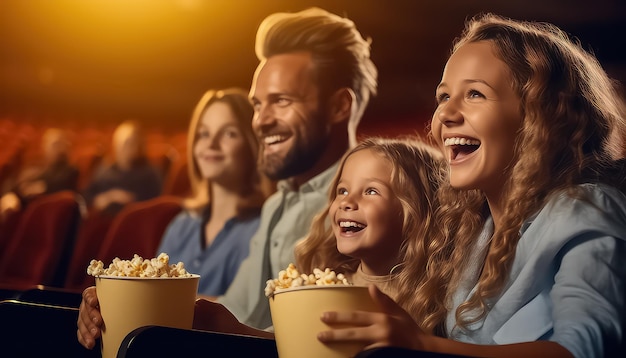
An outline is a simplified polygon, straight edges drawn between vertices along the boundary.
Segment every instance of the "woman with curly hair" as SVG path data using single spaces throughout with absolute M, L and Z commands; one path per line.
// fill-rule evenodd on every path
M 413 293 L 417 309 L 409 314 L 386 296 L 372 288 L 371 294 L 385 308 L 383 313 L 351 312 L 326 312 L 321 319 L 328 324 L 345 323 L 361 327 L 321 331 L 318 338 L 323 341 L 358 340 L 367 342 L 370 347 L 389 345 L 429 351 L 477 356 L 528 356 L 603 357 L 618 352 L 623 336 L 626 276 L 626 198 L 616 187 L 615 179 L 605 175 L 623 151 L 624 140 L 615 140 L 626 124 L 626 107 L 615 86 L 595 58 L 561 30 L 551 24 L 513 20 L 491 14 L 484 14 L 469 21 L 464 32 L 455 44 L 436 91 L 437 105 L 431 124 L 431 134 L 444 153 L 448 166 L 447 178 L 438 191 L 439 206 L 435 213 L 436 228 L 429 236 L 426 271 L 418 286 L 403 286 L 399 290 Z M 421 277 L 422 262 L 412 261 L 409 268 Z

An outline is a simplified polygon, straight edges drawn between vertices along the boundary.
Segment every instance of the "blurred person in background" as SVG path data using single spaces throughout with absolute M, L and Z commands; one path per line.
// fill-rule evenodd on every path
M 71 144 L 67 134 L 64 130 L 57 128 L 49 128 L 44 133 L 41 140 L 42 160 L 41 164 L 34 164 L 24 169 L 19 175 L 12 189 L 1 197 L 0 204 L 0 209 L 3 216 L 12 211 L 18 211 L 25 207 L 35 197 L 64 190 L 76 191 L 79 174 L 78 168 L 70 163 L 69 156 Z
M 105 164 L 95 173 L 93 178 L 82 193 L 88 209 L 104 212 L 112 215 L 118 213 L 126 204 L 137 201 L 142 201 L 154 198 L 161 194 L 163 181 L 159 170 L 151 164 L 146 154 L 146 147 L 145 134 L 137 121 L 127 120 L 119 125 L 114 132 L 112 146 L 115 161 L 109 164 Z

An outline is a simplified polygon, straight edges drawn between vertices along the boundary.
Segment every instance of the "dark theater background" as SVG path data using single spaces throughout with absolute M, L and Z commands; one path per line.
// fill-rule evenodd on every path
M 52 126 L 67 127 L 73 134 L 76 157 L 107 149 L 112 128 L 125 119 L 133 118 L 145 123 L 150 133 L 152 156 L 157 157 L 175 151 L 183 155 L 185 130 L 193 107 L 205 89 L 233 86 L 248 88 L 257 62 L 254 52 L 254 39 L 256 28 L 265 16 L 275 11 L 296 11 L 311 6 L 319 6 L 354 20 L 361 32 L 372 40 L 372 56 L 379 69 L 379 94 L 371 102 L 360 127 L 361 134 L 380 134 L 423 133 L 434 106 L 433 94 L 452 41 L 462 28 L 464 19 L 481 11 L 492 11 L 510 17 L 553 22 L 578 37 L 585 47 L 595 52 L 609 73 L 626 84 L 626 2 L 619 0 L 482 0 L 416 1 L 394 0 L 134 0 L 2 0 L 0 6 L 0 141 L 5 153 L 9 143 L 21 143 L 25 158 L 39 150 L 25 148 L 37 143 L 43 129 Z

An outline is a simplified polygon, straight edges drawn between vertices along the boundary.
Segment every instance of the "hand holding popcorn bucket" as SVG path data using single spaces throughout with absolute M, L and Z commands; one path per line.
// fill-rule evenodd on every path
M 281 358 L 297 358 L 315 357 L 336 358 L 353 357 L 365 347 L 361 344 L 352 342 L 329 344 L 324 344 L 317 339 L 317 333 L 332 328 L 342 328 L 338 326 L 329 327 L 319 319 L 324 311 L 380 311 L 369 295 L 367 287 L 350 285 L 341 274 L 337 275 L 329 269 L 323 270 L 316 269 L 312 275 L 299 274 L 292 264 L 285 270 L 281 271 L 278 278 L 267 282 L 265 294 L 269 297 L 269 301 L 278 353 Z
M 136 328 L 149 325 L 156 325 L 187 329 L 192 328 L 199 275 L 190 274 L 185 271 L 182 263 L 175 265 L 168 265 L 169 257 L 165 254 L 161 254 L 157 259 L 145 260 L 136 255 L 131 261 L 115 259 L 107 270 L 102 270 L 102 262 L 93 260 L 87 272 L 95 276 L 96 289 L 104 324 L 102 328 L 101 347 L 103 358 L 116 358 L 121 343 L 128 333 Z

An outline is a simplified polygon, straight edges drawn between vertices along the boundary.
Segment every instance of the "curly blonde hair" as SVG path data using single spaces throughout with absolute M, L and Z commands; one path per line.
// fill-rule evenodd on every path
M 537 22 L 518 21 L 488 13 L 476 16 L 468 22 L 462 35 L 453 45 L 453 52 L 465 44 L 481 41 L 490 42 L 496 56 L 508 66 L 513 88 L 520 98 L 523 121 L 514 144 L 514 158 L 503 189 L 505 205 L 501 221 L 503 225 L 495 228 L 474 295 L 458 307 L 455 312 L 457 325 L 464 327 L 483 318 L 487 313 L 486 300 L 498 297 L 507 281 L 519 238 L 519 231 L 525 220 L 540 209 L 553 194 L 565 191 L 575 196 L 577 184 L 604 180 L 599 174 L 621 149 L 615 147 L 618 143 L 609 138 L 616 133 L 624 133 L 626 108 L 615 84 L 607 75 L 595 57 L 581 47 L 579 43 L 554 25 Z M 442 184 L 438 193 L 439 206 L 435 213 L 439 226 L 434 233 L 428 256 L 427 279 L 417 294 L 425 300 L 418 316 L 426 330 L 442 334 L 451 294 L 458 285 L 473 243 L 479 235 L 490 212 L 483 192 L 454 190 L 449 184 Z
M 295 247 L 296 265 L 305 272 L 310 272 L 315 268 L 332 268 L 338 272 L 347 273 L 354 273 L 359 266 L 360 260 L 342 254 L 337 250 L 336 239 L 328 223 L 329 209 L 336 196 L 336 189 L 342 173 L 345 162 L 352 154 L 362 150 L 369 149 L 389 160 L 393 167 L 391 174 L 391 187 L 401 203 L 403 210 L 403 224 L 402 231 L 403 243 L 399 255 L 401 262 L 394 274 L 396 274 L 398 286 L 402 288 L 394 299 L 408 312 L 415 312 L 420 302 L 415 297 L 414 291 L 421 281 L 425 270 L 427 248 L 428 244 L 427 235 L 434 223 L 432 213 L 436 206 L 435 193 L 438 185 L 445 173 L 443 156 L 437 149 L 417 138 L 388 138 L 373 137 L 364 140 L 344 156 L 329 190 L 329 201 L 325 209 L 317 215 L 313 221 L 310 234 Z

